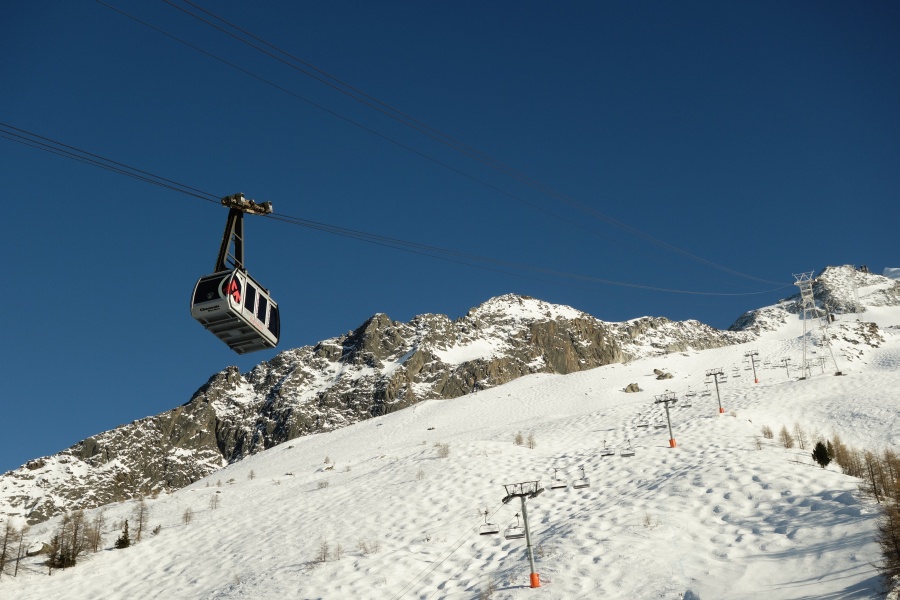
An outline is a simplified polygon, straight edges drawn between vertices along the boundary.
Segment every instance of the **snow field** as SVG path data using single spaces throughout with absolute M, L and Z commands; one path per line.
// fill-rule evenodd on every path
M 535 375 L 454 400 L 423 402 L 405 410 L 328 433 L 297 439 L 249 458 L 174 494 L 149 500 L 149 528 L 162 524 L 162 531 L 125 550 L 108 550 L 82 558 L 76 567 L 47 576 L 36 558 L 29 561 L 18 578 L 0 581 L 3 598 L 180 599 L 296 598 L 475 599 L 493 582 L 493 599 L 661 598 L 676 599 L 875 598 L 877 549 L 873 540 L 877 507 L 857 492 L 859 481 L 811 463 L 811 448 L 786 450 L 778 445 L 778 429 L 800 423 L 811 442 L 815 431 L 827 436 L 836 431 L 848 445 L 875 450 L 898 443 L 898 344 L 896 334 L 846 368 L 847 376 L 821 375 L 817 366 L 807 381 L 790 380 L 775 359 L 797 355 L 798 322 L 753 344 L 655 357 L 565 376 Z M 502 529 L 514 522 L 519 500 L 502 505 L 503 484 L 538 479 L 547 487 L 555 469 L 568 480 L 579 477 L 581 465 L 592 484 L 588 488 L 548 490 L 527 504 L 541 587 L 531 590 L 524 541 L 477 535 L 484 509 Z M 715 395 L 703 396 L 705 369 L 720 367 L 730 376 L 721 389 L 725 413 L 719 415 Z M 664 412 L 652 399 L 670 389 L 682 399 L 670 409 L 677 448 L 669 448 Z M 130 516 L 134 502 L 105 507 L 107 549 L 116 538 L 113 522 Z M 774 364 L 769 369 L 758 364 L 759 385 L 743 367 L 744 353 L 754 350 Z M 55 520 L 33 527 L 30 539 L 49 538 Z M 517 431 L 534 434 L 535 449 L 512 444 Z M 637 454 L 631 458 L 618 455 L 630 440 Z M 673 373 L 674 379 L 655 380 L 654 368 Z M 684 407 L 683 392 L 698 391 L 691 407 Z M 645 391 L 627 395 L 622 388 L 636 382 Z M 763 424 L 776 432 L 773 441 L 761 437 Z M 437 444 L 449 444 L 449 457 L 439 458 Z M 600 456 L 604 444 L 617 450 L 615 456 Z M 182 523 L 187 508 L 195 512 L 191 523 Z M 741 377 L 732 377 L 732 365 L 739 367 Z M 325 541 L 327 560 L 318 561 Z

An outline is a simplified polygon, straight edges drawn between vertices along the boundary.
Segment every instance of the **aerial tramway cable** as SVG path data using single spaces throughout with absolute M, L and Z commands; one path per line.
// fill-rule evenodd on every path
M 598 210 L 539 181 L 471 147 L 374 97 L 215 14 L 188 0 L 185 3 L 280 54 L 286 59 L 252 42 L 169 0 L 163 0 L 170 6 L 266 55 L 411 128 L 556 200 L 616 227 L 638 238 L 712 268 L 746 279 L 779 286 L 783 283 L 757 277 L 723 266 L 659 239 Z M 436 159 L 424 153 L 290 91 L 261 77 L 100 0 L 95 1 L 189 47 L 297 98 L 313 106 L 445 168 L 510 198 L 599 236 L 599 233 L 579 222 L 571 220 Z
M 522 276 L 529 276 L 522 273 L 510 273 L 501 269 L 508 269 L 591 283 L 669 293 L 710 296 L 746 296 L 766 294 L 791 285 L 787 284 L 778 288 L 754 292 L 716 292 L 685 290 L 618 281 L 509 261 L 401 239 L 302 218 L 280 213 L 272 213 L 264 217 L 289 224 L 442 260 L 453 262 L 467 266 Z M 0 137 L 60 156 L 95 166 L 196 198 L 208 202 L 219 204 L 222 197 L 199 189 L 149 172 L 13 126 L 0 121 Z

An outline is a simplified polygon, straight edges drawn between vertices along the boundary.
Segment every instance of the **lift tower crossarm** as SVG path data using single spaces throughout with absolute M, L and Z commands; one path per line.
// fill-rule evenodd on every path
M 244 270 L 244 246 L 243 213 L 247 213 L 264 216 L 272 213 L 272 202 L 257 203 L 244 197 L 243 192 L 221 198 L 221 204 L 230 208 L 222 241 L 218 255 L 214 272 L 219 272 L 229 270 L 233 268 Z M 229 254 L 229 249 L 233 244 L 234 250 L 233 254 Z M 230 257 L 232 266 L 227 265 Z

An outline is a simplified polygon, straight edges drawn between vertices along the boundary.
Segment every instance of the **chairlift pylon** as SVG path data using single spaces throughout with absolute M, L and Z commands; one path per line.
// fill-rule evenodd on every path
M 484 517 L 485 523 L 479 527 L 479 535 L 494 535 L 499 533 L 500 529 L 499 525 L 494 523 L 488 522 L 488 517 L 489 513 L 487 509 L 484 512 Z
M 509 540 L 516 539 L 520 539 L 525 537 L 525 531 L 524 527 L 520 525 L 519 520 L 519 513 L 515 513 L 516 521 L 516 525 L 514 526 L 511 525 L 507 527 L 504 533 L 505 539 Z

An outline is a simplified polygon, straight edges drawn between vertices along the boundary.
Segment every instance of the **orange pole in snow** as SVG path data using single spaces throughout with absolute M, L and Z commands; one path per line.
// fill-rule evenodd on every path
M 540 578 L 539 574 L 535 573 L 531 573 L 530 578 L 531 588 L 535 588 L 540 587 Z
M 671 448 L 675 448 L 676 446 L 676 440 L 674 439 L 670 439 L 669 442 L 670 442 L 670 446 Z

